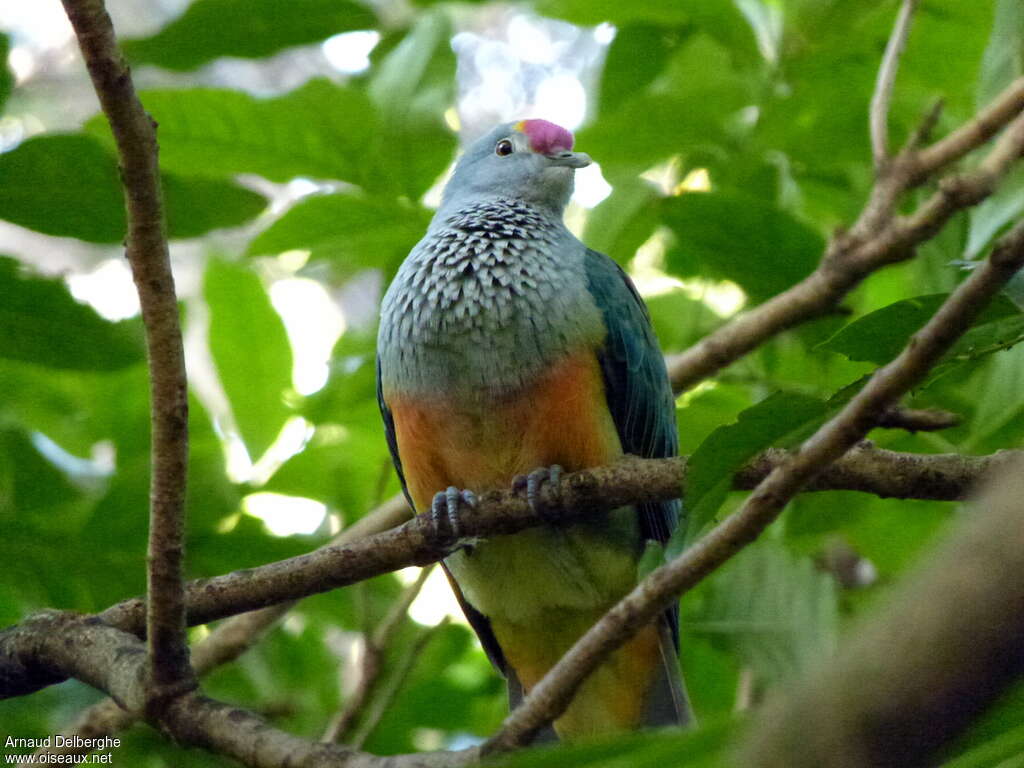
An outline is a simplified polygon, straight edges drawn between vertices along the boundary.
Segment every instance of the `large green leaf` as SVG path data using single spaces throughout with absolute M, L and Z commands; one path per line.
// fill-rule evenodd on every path
M 712 577 L 698 610 L 687 614 L 685 632 L 710 637 L 731 650 L 757 674 L 759 683 L 775 683 L 791 678 L 807 664 L 821 658 L 835 647 L 838 631 L 838 609 L 835 583 L 829 575 L 818 570 L 811 559 L 794 557 L 780 542 L 767 539 L 750 546 L 724 566 L 720 572 Z
M 366 174 L 369 149 L 379 137 L 379 121 L 373 105 L 363 92 L 353 87 L 336 85 L 324 80 L 313 80 L 296 90 L 274 98 L 261 99 L 239 91 L 204 88 L 142 92 L 141 97 L 147 110 L 159 124 L 162 167 L 172 172 L 200 176 L 229 176 L 241 173 L 254 173 L 275 181 L 286 181 L 296 176 L 362 182 Z M 112 140 L 105 119 L 98 115 L 87 122 L 86 129 L 110 144 Z
M 68 236 L 96 243 L 120 243 L 125 237 L 126 221 L 122 189 L 115 159 L 92 137 L 81 134 L 49 134 L 28 139 L 14 149 L 0 155 L 0 218 L 49 235 Z M 164 175 L 163 184 L 169 238 L 195 237 L 213 229 L 240 225 L 256 216 L 266 205 L 261 195 L 224 180 L 199 179 Z
M 737 111 L 748 102 L 750 85 L 735 68 L 727 49 L 705 34 L 693 35 L 674 53 L 663 74 L 648 87 L 621 101 L 618 108 L 602 115 L 602 119 L 581 131 L 578 137 L 578 146 L 600 162 L 605 175 L 617 183 L 674 156 L 698 150 L 713 150 L 722 142 L 726 141 Z
M 899 301 L 855 320 L 820 345 L 819 349 L 835 352 L 854 360 L 883 364 L 894 358 L 904 347 L 912 334 L 918 331 L 935 313 L 948 297 L 948 294 L 933 294 Z M 1024 313 L 1008 298 L 999 294 L 985 309 L 932 373 L 929 380 L 933 380 L 940 374 L 948 371 L 950 366 L 967 363 L 1012 346 L 1024 339 Z
M 731 487 L 733 474 L 760 451 L 773 445 L 787 445 L 804 434 L 809 427 L 819 422 L 827 412 L 825 403 L 815 398 L 793 393 L 778 392 L 740 413 L 735 423 L 719 427 L 707 437 L 690 457 L 687 470 L 685 504 L 688 514 L 686 530 L 680 529 L 673 538 L 672 548 L 677 551 L 706 524 L 711 521 Z
M 658 0 L 637 0 L 627 3 L 608 0 L 539 0 L 537 7 L 542 14 L 565 19 L 579 25 L 588 26 L 608 22 L 622 28 L 630 25 L 661 26 L 667 29 L 689 26 L 710 35 L 729 48 L 734 55 L 742 56 L 757 55 L 753 31 L 735 0 L 679 0 L 669 3 Z M 641 45 L 643 55 L 636 58 L 644 58 L 651 50 Z
M 134 62 L 154 64 L 174 70 L 190 70 L 218 57 L 227 56 L 254 58 L 267 56 L 283 48 L 317 41 L 344 31 L 373 28 L 377 25 L 376 16 L 369 7 L 349 0 L 291 0 L 284 13 L 278 0 L 197 0 L 188 6 L 182 15 L 168 24 L 156 34 L 147 38 L 122 41 L 121 46 L 127 57 Z
M 309 249 L 311 259 L 327 259 L 336 265 L 341 273 L 350 274 L 358 270 L 371 267 L 383 268 L 387 272 L 392 272 L 424 233 L 430 220 L 430 212 L 418 205 L 404 201 L 345 192 L 335 194 L 311 196 L 300 201 L 249 244 L 248 255 L 276 254 L 291 249 Z
M 630 179 L 616 184 L 611 194 L 595 208 L 587 218 L 583 241 L 590 247 L 611 257 L 621 264 L 627 264 L 633 257 L 637 249 L 648 239 L 658 226 L 658 202 L 660 195 L 653 185 L 639 179 Z
M 968 240 L 963 256 L 969 260 L 979 257 L 995 236 L 1019 219 L 1024 209 L 1024 168 L 1016 167 L 1002 182 L 992 195 L 970 210 Z
M 451 161 L 456 141 L 443 122 L 443 113 L 454 101 L 455 59 L 450 42 L 453 31 L 447 16 L 443 11 L 432 10 L 422 15 L 405 36 L 377 65 L 368 84 L 368 92 L 382 116 L 380 133 L 374 146 L 372 175 L 366 179 L 366 188 L 403 194 L 416 201 L 434 182 Z
M 0 427 L 0 485 L 4 490 L 0 497 L 0 519 L 4 520 L 5 532 L 20 519 L 22 523 L 27 523 L 29 517 L 47 508 L 72 501 L 79 496 L 79 490 L 71 483 L 67 474 L 41 453 L 28 434 L 20 429 Z
M 291 412 L 284 400 L 285 392 L 291 388 L 292 356 L 285 328 L 258 276 L 248 266 L 212 259 L 207 269 L 204 282 L 204 293 L 210 312 L 209 345 L 221 383 L 229 400 L 238 430 L 254 462 L 273 443 Z
M 609 47 L 600 83 L 598 106 L 602 114 L 610 113 L 640 89 L 649 85 L 664 68 L 672 53 L 687 36 L 678 29 L 651 23 L 630 23 L 618 29 L 615 37 Z M 643 51 L 645 55 L 637 55 L 637 51 Z
M 138 321 L 109 322 L 100 317 L 93 309 L 74 300 L 61 280 L 30 275 L 13 259 L 0 256 L 0 357 L 25 361 L 54 368 L 90 370 L 114 370 L 141 362 L 145 357 L 142 329 Z
M 983 55 L 977 86 L 977 106 L 981 107 L 987 104 L 1016 78 L 1024 74 L 1024 6 L 1016 0 L 995 0 L 995 14 L 990 37 Z
M 662 200 L 663 219 L 676 235 L 677 244 L 669 254 L 669 271 L 679 274 L 692 274 L 694 270 L 703 277 L 713 276 L 731 280 L 741 286 L 753 300 L 762 301 L 786 289 L 813 271 L 823 250 L 824 240 L 816 231 L 784 211 L 757 199 L 729 193 L 689 193 Z

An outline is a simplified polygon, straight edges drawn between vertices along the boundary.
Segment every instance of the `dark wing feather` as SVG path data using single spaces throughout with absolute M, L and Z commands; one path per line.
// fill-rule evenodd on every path
M 585 262 L 589 289 L 603 315 L 607 336 L 599 355 L 608 403 L 624 452 L 647 458 L 671 457 L 679 453 L 674 399 L 663 358 L 646 307 L 631 280 L 617 264 L 605 255 L 588 249 Z M 638 505 L 641 531 L 646 538 L 665 544 L 680 519 L 681 502 L 676 501 Z M 678 645 L 678 607 L 666 611 L 666 619 Z

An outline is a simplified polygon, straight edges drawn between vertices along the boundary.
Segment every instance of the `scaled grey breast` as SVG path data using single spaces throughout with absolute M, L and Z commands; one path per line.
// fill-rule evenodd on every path
M 517 200 L 496 198 L 460 209 L 434 224 L 399 272 L 384 305 L 385 323 L 392 323 L 399 337 L 412 341 L 398 363 L 404 383 L 436 384 L 517 387 L 530 380 L 545 362 L 599 325 L 598 313 L 590 296 L 577 287 L 586 283 L 573 277 L 582 270 L 583 247 L 557 220 Z M 477 357 L 473 362 L 462 359 L 468 354 Z M 483 371 L 488 381 L 477 381 Z M 463 342 L 468 333 L 472 344 Z

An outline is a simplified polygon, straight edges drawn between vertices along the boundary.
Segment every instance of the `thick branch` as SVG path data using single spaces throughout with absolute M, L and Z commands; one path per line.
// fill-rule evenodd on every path
M 412 565 L 423 565 L 441 558 L 455 545 L 439 546 L 430 517 L 418 517 L 398 527 L 346 545 L 330 545 L 311 553 L 251 569 L 188 583 L 186 593 L 189 623 L 198 624 L 322 592 Z M 1006 451 L 983 457 L 902 454 L 865 447 L 850 452 L 807 486 L 815 490 L 855 489 L 890 497 L 956 500 L 964 498 L 972 486 L 994 467 L 1020 452 Z M 558 487 L 543 486 L 541 501 L 568 522 L 632 503 L 678 498 L 685 473 L 685 458 L 646 460 L 628 457 L 614 465 L 565 475 Z M 468 538 L 513 533 L 541 523 L 522 496 L 508 492 L 492 492 L 482 496 L 472 515 L 462 516 L 463 535 Z M 0 697 L 20 695 L 56 682 L 41 670 L 17 670 L 17 661 L 8 654 L 6 631 L 0 634 Z M 138 635 L 144 631 L 144 605 L 138 598 L 114 605 L 101 615 L 107 624 Z M 790 457 L 783 452 L 771 451 L 737 474 L 735 487 L 746 490 Z
M 1024 223 L 1002 239 L 986 262 L 973 272 L 956 290 L 894 360 L 878 370 L 864 388 L 839 413 L 809 438 L 794 455 L 777 467 L 758 486 L 739 509 L 672 562 L 652 572 L 578 640 L 530 692 L 520 707 L 511 713 L 500 730 L 484 746 L 485 753 L 504 751 L 526 744 L 542 727 L 563 713 L 583 681 L 608 656 L 686 591 L 755 539 L 780 513 L 801 488 L 858 442 L 882 414 L 923 377 L 968 327 L 973 319 L 1024 263 Z
M 284 602 L 269 607 L 231 617 L 213 629 L 209 635 L 193 647 L 191 657 L 196 674 L 201 677 L 218 667 L 236 659 L 250 648 L 291 610 L 295 602 Z M 112 699 L 105 699 L 83 711 L 72 725 L 61 733 L 66 736 L 76 735 L 86 739 L 112 735 L 136 722 L 137 718 L 117 705 Z M 332 544 L 346 544 L 389 529 L 401 524 L 412 514 L 403 497 L 399 495 L 386 502 L 342 531 L 332 540 Z M 73 743 L 69 746 L 42 748 L 36 754 L 84 754 L 92 750 L 83 745 L 75 747 Z
M 75 31 L 84 60 L 116 142 L 127 210 L 127 254 L 139 296 L 145 326 L 151 384 L 152 440 L 148 566 L 148 629 L 149 667 L 154 701 L 195 685 L 188 659 L 182 577 L 186 473 L 188 450 L 187 384 L 179 318 L 165 229 L 155 126 L 138 99 L 128 70 L 117 48 L 114 30 L 101 0 L 63 0 L 64 7 Z
M 1024 486 L 1024 462 L 1015 462 L 990 491 L 913 580 L 902 586 L 883 610 L 874 614 L 833 659 L 789 696 L 781 696 L 760 714 L 740 765 L 795 768 L 826 766 L 919 766 L 936 764 L 935 749 L 947 742 L 1024 672 L 1024 533 L 1020 518 Z
M 997 187 L 1013 162 L 1021 157 L 1022 136 L 1020 112 L 1024 109 L 1024 78 L 1019 78 L 974 119 L 941 141 L 920 150 L 910 146 L 890 161 L 886 173 L 879 177 L 857 222 L 846 232 L 840 232 L 830 240 L 820 266 L 805 279 L 757 307 L 737 316 L 682 354 L 668 360 L 669 375 L 676 393 L 685 390 L 740 358 L 779 333 L 829 312 L 854 288 L 871 273 L 887 265 L 912 258 L 916 246 L 933 236 L 955 212 L 979 203 Z M 895 216 L 900 197 L 908 190 L 923 183 L 943 167 L 984 143 L 1015 118 L 1015 123 L 1003 135 L 974 173 L 942 180 L 939 191 L 910 216 L 902 218 Z
M 901 6 L 881 63 L 870 105 L 869 128 L 873 157 L 876 171 L 882 171 L 889 160 L 888 143 L 888 123 L 889 111 L 899 60 L 905 48 L 913 14 L 918 0 L 904 0 Z
M 476 759 L 476 750 L 380 757 L 299 738 L 271 726 L 251 712 L 209 699 L 195 692 L 187 692 L 168 701 L 160 713 L 159 725 L 179 742 L 208 749 L 232 757 L 253 768 L 279 768 L 284 765 L 300 768 L 437 768 L 470 764 Z M 140 716 L 146 712 L 147 684 L 144 646 L 137 638 L 106 625 L 96 619 L 57 612 L 49 612 L 33 617 L 14 631 L 12 647 L 21 658 L 43 664 L 56 673 L 77 678 L 107 692 L 126 710 Z

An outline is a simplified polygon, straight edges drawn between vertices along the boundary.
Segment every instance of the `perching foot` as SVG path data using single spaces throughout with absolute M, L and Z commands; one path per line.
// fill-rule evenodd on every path
M 470 508 L 475 507 L 477 503 L 477 496 L 470 490 L 462 490 L 450 485 L 445 491 L 438 492 L 433 498 L 431 508 L 431 517 L 436 535 L 439 542 L 450 543 L 460 538 L 462 528 L 459 516 L 459 508 L 460 502 Z
M 548 523 L 556 523 L 559 518 L 558 512 L 542 503 L 540 496 L 540 492 L 544 483 L 549 483 L 557 489 L 563 472 L 562 466 L 556 465 L 535 469 L 527 475 L 517 475 L 512 482 L 513 490 L 517 492 L 525 492 L 526 498 L 532 511 Z

